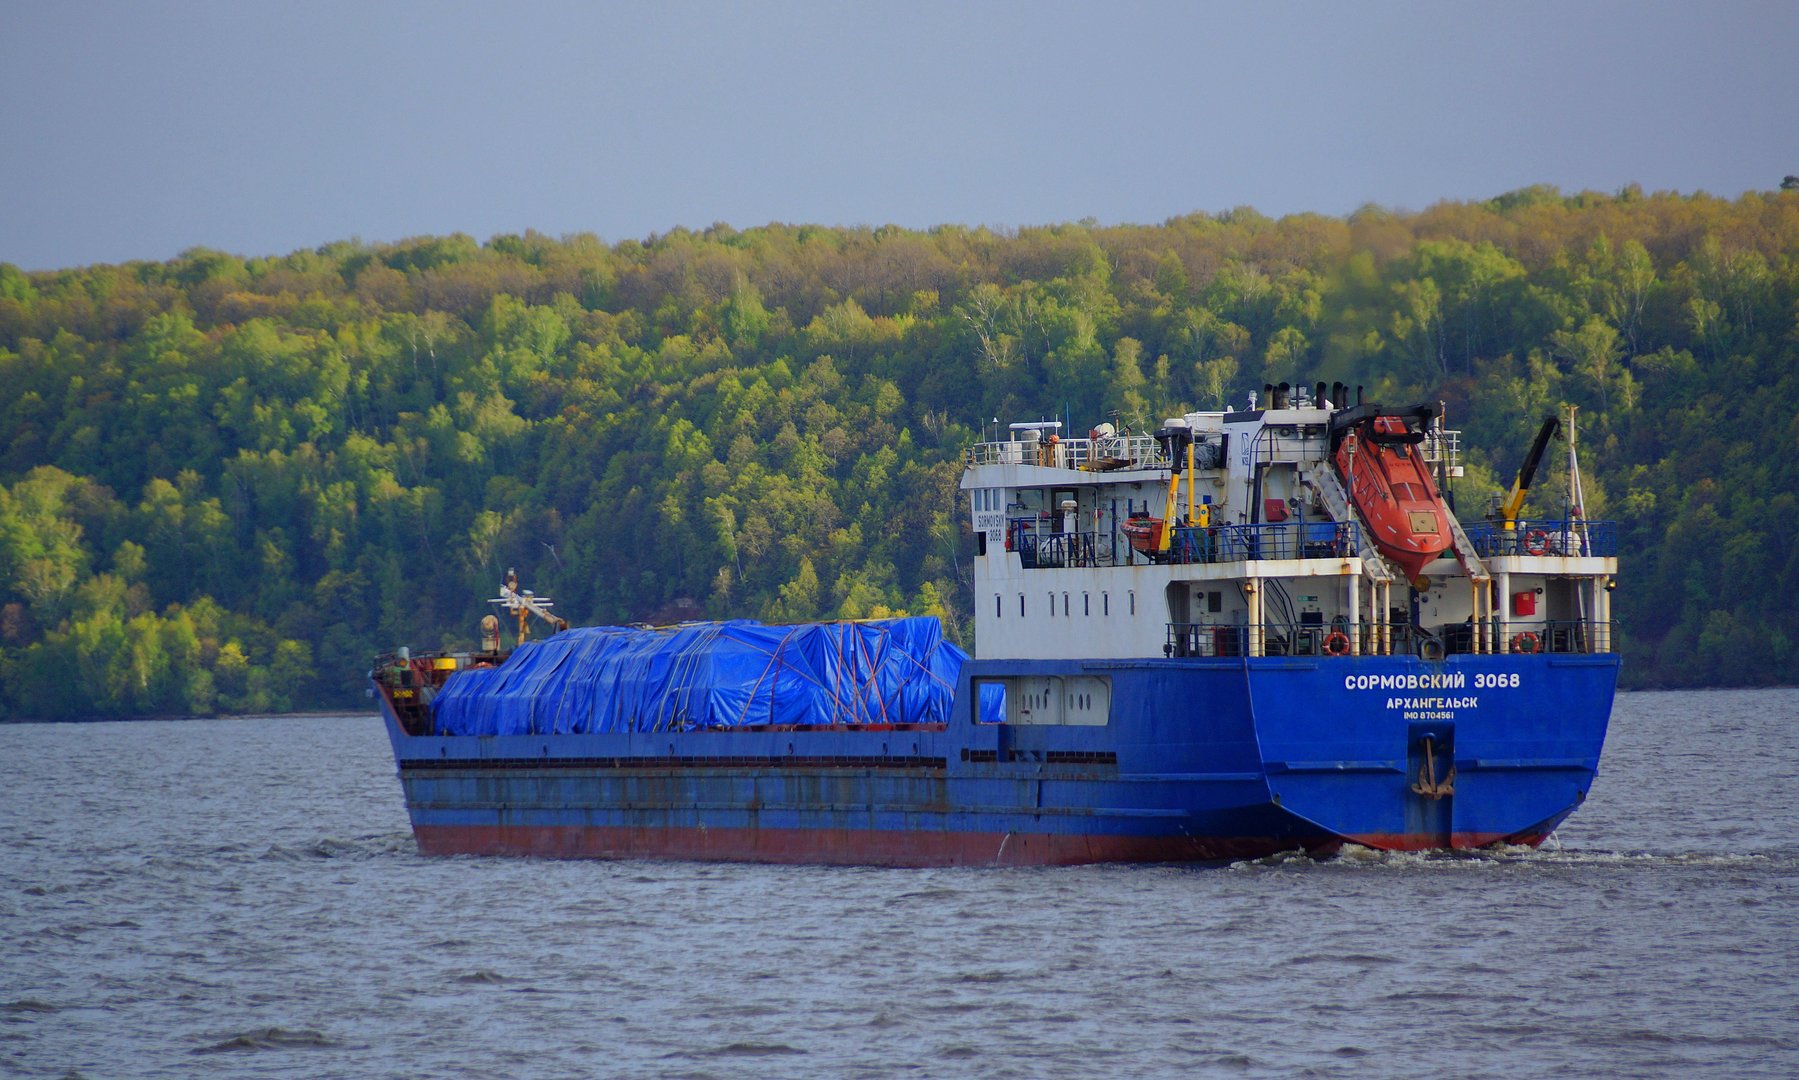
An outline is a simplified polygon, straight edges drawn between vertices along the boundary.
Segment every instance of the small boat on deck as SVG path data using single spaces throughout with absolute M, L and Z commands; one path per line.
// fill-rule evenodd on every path
M 1119 530 L 1133 549 L 1142 554 L 1151 555 L 1160 551 L 1165 524 L 1162 518 L 1149 517 L 1147 512 L 1130 515 L 1119 524 Z

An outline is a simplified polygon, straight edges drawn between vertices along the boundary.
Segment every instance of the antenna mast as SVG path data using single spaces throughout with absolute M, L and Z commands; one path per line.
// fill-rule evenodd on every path
M 567 621 L 549 611 L 554 602 L 546 597 L 538 597 L 530 590 L 519 590 L 516 570 L 509 567 L 498 597 L 490 599 L 489 603 L 500 605 L 507 612 L 516 616 L 518 645 L 523 645 L 528 638 L 528 616 L 535 615 L 553 627 L 552 633 L 568 629 Z

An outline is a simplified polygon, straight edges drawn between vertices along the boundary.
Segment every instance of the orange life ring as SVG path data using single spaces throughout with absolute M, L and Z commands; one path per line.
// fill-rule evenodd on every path
M 1340 631 L 1333 631 L 1324 639 L 1323 650 L 1327 655 L 1340 657 L 1349 655 L 1351 643 L 1347 635 Z
M 1524 539 L 1524 548 L 1527 554 L 1539 556 L 1547 553 L 1549 549 L 1549 535 L 1544 529 L 1528 529 Z
M 1526 631 L 1514 636 L 1511 640 L 1511 651 L 1515 653 L 1534 654 L 1540 651 L 1541 643 L 1540 638 L 1534 632 Z

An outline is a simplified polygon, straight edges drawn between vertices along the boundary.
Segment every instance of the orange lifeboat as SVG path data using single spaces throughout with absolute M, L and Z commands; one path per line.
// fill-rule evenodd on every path
M 1132 548 L 1140 553 L 1154 557 L 1160 554 L 1164 521 L 1160 518 L 1149 517 L 1145 514 L 1134 514 L 1120 523 L 1119 530 L 1126 538 Z
M 1384 410 L 1372 405 L 1343 410 L 1332 418 L 1336 467 L 1369 528 L 1374 546 L 1414 581 L 1421 577 L 1423 568 L 1451 546 L 1452 536 L 1447 509 L 1419 449 L 1425 426 L 1436 413 L 1426 405 L 1403 410 Z

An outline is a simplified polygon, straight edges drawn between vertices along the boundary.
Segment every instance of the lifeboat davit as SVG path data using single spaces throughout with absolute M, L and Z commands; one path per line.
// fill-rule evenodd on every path
M 1374 546 L 1414 581 L 1421 577 L 1423 568 L 1451 546 L 1452 538 L 1448 512 L 1419 448 L 1424 438 L 1424 427 L 1435 414 L 1427 405 L 1401 410 L 1384 410 L 1372 405 L 1343 410 L 1332 418 L 1336 467 L 1371 533 Z

